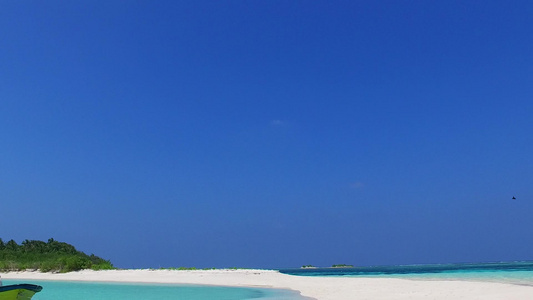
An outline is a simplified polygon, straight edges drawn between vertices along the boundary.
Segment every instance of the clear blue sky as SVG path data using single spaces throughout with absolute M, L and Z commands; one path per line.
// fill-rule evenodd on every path
M 365 265 L 523 260 L 533 260 L 533 157 L 533 1 L 69 1 L 8 1 L 0 4 L 0 237 L 5 240 L 54 239 L 74 244 L 80 250 L 110 259 L 117 267 L 298 267 L 304 264 L 327 266 L 338 263 Z

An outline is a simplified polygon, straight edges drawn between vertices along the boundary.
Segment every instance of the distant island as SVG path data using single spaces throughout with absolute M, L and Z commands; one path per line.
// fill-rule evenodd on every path
M 331 268 L 351 268 L 355 267 L 353 265 L 341 264 L 335 264 L 330 267 Z M 318 267 L 311 265 L 304 265 L 300 268 L 303 269 L 314 269 L 318 268 Z M 328 268 L 326 267 L 319 267 L 322 268 Z
M 331 266 L 333 267 L 331 268 L 351 268 L 355 267 L 353 265 L 341 264 L 335 264 Z
M 305 265 L 300 268 L 305 269 L 313 269 L 318 268 L 312 265 Z
M 94 255 L 95 254 L 88 255 L 78 250 L 73 246 L 67 243 L 57 241 L 51 238 L 46 242 L 35 240 L 24 240 L 20 246 L 13 240 L 9 240 L 6 244 L 0 237 L 0 272 L 12 271 L 39 270 L 42 272 L 67 272 L 85 269 L 101 270 L 108 269 L 115 269 L 111 262 Z

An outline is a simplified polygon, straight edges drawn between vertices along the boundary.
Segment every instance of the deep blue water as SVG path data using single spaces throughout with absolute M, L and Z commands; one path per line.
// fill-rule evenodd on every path
M 350 268 L 327 268 L 305 269 L 282 269 L 280 272 L 293 275 L 304 276 L 339 276 L 362 277 L 391 277 L 411 279 L 436 280 L 476 280 L 500 282 L 518 284 L 533 285 L 533 261 L 527 261 L 524 262 L 471 263 L 453 264 L 413 265 L 383 266 L 358 267 Z
M 31 300 L 55 300 L 59 299 L 76 300 L 133 300 L 168 299 L 191 300 L 248 300 L 252 299 L 261 300 L 298 300 L 305 299 L 295 292 L 282 290 L 251 288 L 242 288 L 207 286 L 181 285 L 169 284 L 130 284 L 79 282 L 23 280 L 27 283 L 37 284 L 43 286 L 43 290 L 35 295 Z M 24 283 L 18 280 L 4 280 L 4 285 L 11 284 Z

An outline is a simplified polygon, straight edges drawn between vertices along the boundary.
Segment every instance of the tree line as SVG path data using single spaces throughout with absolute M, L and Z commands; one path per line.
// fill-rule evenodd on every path
M 57 241 L 51 238 L 46 242 L 37 240 L 24 240 L 20 245 L 12 239 L 5 243 L 0 237 L 0 271 L 12 271 L 39 270 L 42 272 L 67 272 L 85 269 L 101 270 L 108 269 L 115 269 L 111 262 L 94 255 L 95 254 L 88 255 L 78 250 L 73 246 L 67 243 Z

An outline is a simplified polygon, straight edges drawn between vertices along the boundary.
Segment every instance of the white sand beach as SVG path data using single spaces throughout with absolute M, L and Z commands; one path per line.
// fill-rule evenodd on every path
M 491 282 L 445 281 L 429 281 L 386 278 L 363 278 L 305 277 L 282 274 L 276 271 L 266 270 L 210 270 L 188 271 L 166 270 L 120 270 L 98 271 L 85 270 L 83 271 L 60 274 L 33 272 L 12 272 L 0 274 L 5 279 L 28 280 L 55 280 L 78 281 L 123 282 L 162 283 L 193 284 L 245 287 L 254 287 L 288 289 L 299 291 L 304 296 L 320 300 L 381 299 L 428 299 L 447 300 L 454 299 L 515 300 L 533 299 L 533 287 Z

